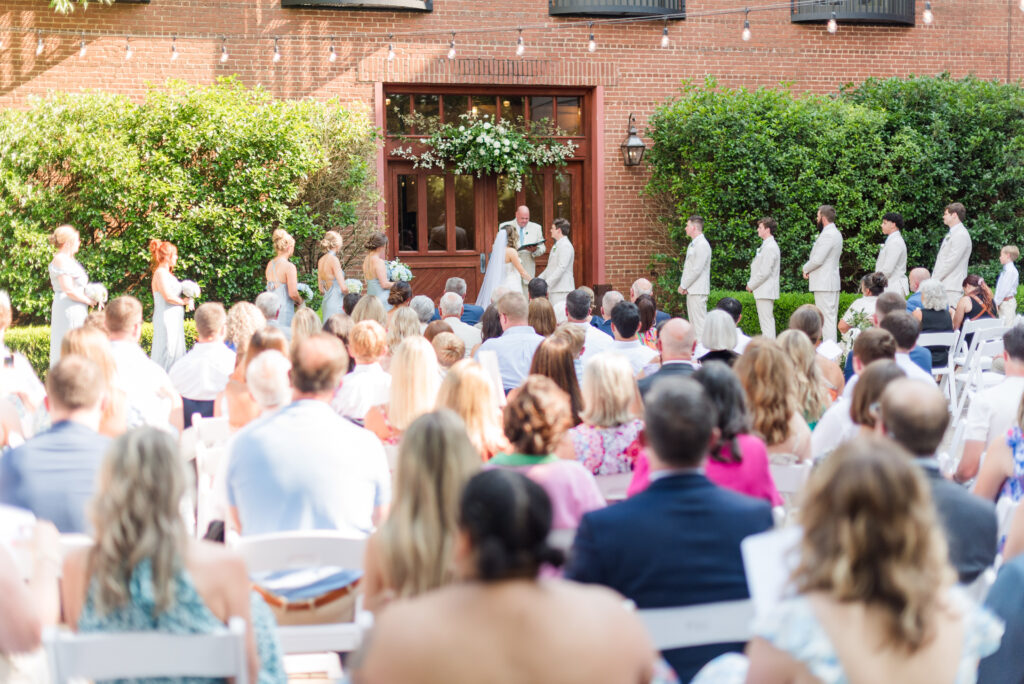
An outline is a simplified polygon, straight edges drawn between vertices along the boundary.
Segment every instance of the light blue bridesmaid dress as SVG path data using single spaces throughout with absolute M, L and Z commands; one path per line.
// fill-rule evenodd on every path
M 338 313 L 343 313 L 343 295 L 341 291 L 340 283 L 334 278 L 324 294 L 322 302 L 322 314 L 324 322 L 332 315 Z M 336 255 L 334 250 L 327 252 L 331 255 Z M 325 281 L 320 281 L 322 285 L 326 285 Z
M 276 293 L 281 303 L 280 311 L 277 320 L 278 326 L 282 328 L 290 330 L 291 322 L 294 315 L 295 305 L 292 299 L 289 297 L 287 283 L 277 281 L 277 263 L 274 259 L 270 265 L 272 271 L 271 276 L 272 279 L 267 281 L 267 291 Z

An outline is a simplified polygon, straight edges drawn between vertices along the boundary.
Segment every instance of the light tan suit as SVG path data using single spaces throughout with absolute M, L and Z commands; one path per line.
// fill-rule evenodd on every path
M 776 337 L 776 329 L 773 309 L 774 301 L 778 299 L 780 294 L 780 268 L 781 256 L 779 247 L 774 237 L 770 236 L 763 240 L 762 244 L 758 249 L 751 266 L 751 274 L 747 286 L 753 293 L 762 335 L 772 338 Z
M 680 281 L 680 287 L 687 291 L 686 307 L 688 320 L 694 328 L 699 340 L 702 333 L 707 309 L 707 298 L 710 292 L 710 270 L 712 251 L 710 245 L 702 232 L 693 238 L 686 252 L 683 271 Z
M 958 303 L 963 291 L 962 284 L 968 273 L 968 265 L 972 250 L 972 241 L 969 233 L 961 222 L 950 228 L 940 247 L 932 273 L 932 277 L 941 281 L 946 292 L 950 307 L 955 307 Z
M 809 277 L 809 289 L 814 295 L 816 305 L 824 315 L 823 340 L 837 342 L 837 331 L 839 300 L 839 294 L 841 289 L 840 270 L 840 260 L 842 252 L 843 238 L 835 224 L 831 223 L 823 227 L 812 248 L 808 261 L 803 266 L 802 272 Z
M 909 294 L 909 284 L 906 271 L 907 259 L 907 248 L 900 231 L 896 230 L 888 236 L 880 250 L 875 266 L 875 271 L 883 273 L 888 282 L 885 292 L 895 292 L 905 299 Z

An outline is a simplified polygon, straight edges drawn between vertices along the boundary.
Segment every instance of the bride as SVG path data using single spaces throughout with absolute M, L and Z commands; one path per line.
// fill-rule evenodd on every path
M 500 288 L 513 292 L 522 292 L 524 283 L 528 283 L 532 278 L 523 267 L 517 249 L 519 245 L 518 231 L 509 231 L 503 228 L 497 232 L 484 278 L 476 301 L 477 305 L 485 308 L 491 304 L 491 299 L 494 291 Z

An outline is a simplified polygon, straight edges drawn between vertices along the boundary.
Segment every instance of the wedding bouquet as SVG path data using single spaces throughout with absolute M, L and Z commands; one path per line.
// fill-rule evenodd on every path
M 387 270 L 389 280 L 410 282 L 414 277 L 409 266 L 397 259 L 387 262 Z
M 344 281 L 345 286 L 350 294 L 357 294 L 361 293 L 362 289 L 362 284 L 360 280 L 353 278 L 349 278 Z
M 201 288 L 195 281 L 189 280 L 181 281 L 181 295 L 183 298 L 198 299 L 201 295 Z
M 108 292 L 105 286 L 101 283 L 88 283 L 84 289 L 85 296 L 94 301 L 98 306 L 102 307 L 108 300 Z
M 305 283 L 299 282 L 296 288 L 302 298 L 307 301 L 313 298 L 314 294 L 310 286 Z

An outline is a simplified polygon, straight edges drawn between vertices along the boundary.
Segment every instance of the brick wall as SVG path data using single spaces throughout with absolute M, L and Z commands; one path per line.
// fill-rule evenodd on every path
M 946 72 L 1012 81 L 1021 76 L 1021 60 L 1012 49 L 1023 40 L 1024 17 L 1014 0 L 933 0 L 934 23 L 927 27 L 919 18 L 924 2 L 919 0 L 917 27 L 841 25 L 837 34 L 829 35 L 821 24 L 792 24 L 787 9 L 751 13 L 752 41 L 741 41 L 743 14 L 696 17 L 670 24 L 671 47 L 659 48 L 662 22 L 594 27 L 598 50 L 586 52 L 587 27 L 523 32 L 527 51 L 521 59 L 514 56 L 518 24 L 563 24 L 573 20 L 548 17 L 546 0 L 435 0 L 432 14 L 344 10 L 283 10 L 277 0 L 152 0 L 151 4 L 94 5 L 64 17 L 49 11 L 46 0 L 1 0 L 0 29 L 23 28 L 65 31 L 64 35 L 44 35 L 44 52 L 36 57 L 36 33 L 0 31 L 0 107 L 23 107 L 29 97 L 53 90 L 101 89 L 140 98 L 148 83 L 160 83 L 171 77 L 204 84 L 221 75 L 236 74 L 248 85 L 260 84 L 279 97 L 338 97 L 345 104 L 372 110 L 376 82 L 602 86 L 604 102 L 604 215 L 606 280 L 621 289 L 646 270 L 651 252 L 666 247 L 653 220 L 653 205 L 640 194 L 648 176 L 643 169 L 626 169 L 619 154 L 629 112 L 635 113 L 641 132 L 652 109 L 676 92 L 681 79 L 714 76 L 722 86 L 759 87 L 788 81 L 796 91 L 831 92 L 844 83 L 875 76 L 931 75 Z M 396 60 L 388 63 L 386 34 L 440 29 L 456 31 L 482 27 L 509 28 L 506 33 L 457 35 L 457 60 L 447 61 L 447 35 L 395 38 Z M 690 13 L 744 6 L 736 0 L 688 0 Z M 177 40 L 179 59 L 169 61 L 173 34 L 204 36 Z M 329 42 L 317 36 L 335 36 L 336 62 L 327 61 Z M 125 33 L 132 33 L 133 58 L 125 61 Z M 229 60 L 219 62 L 221 35 L 226 35 Z M 274 36 L 280 36 L 281 62 L 272 62 Z M 80 32 L 86 32 L 87 54 L 79 58 Z

